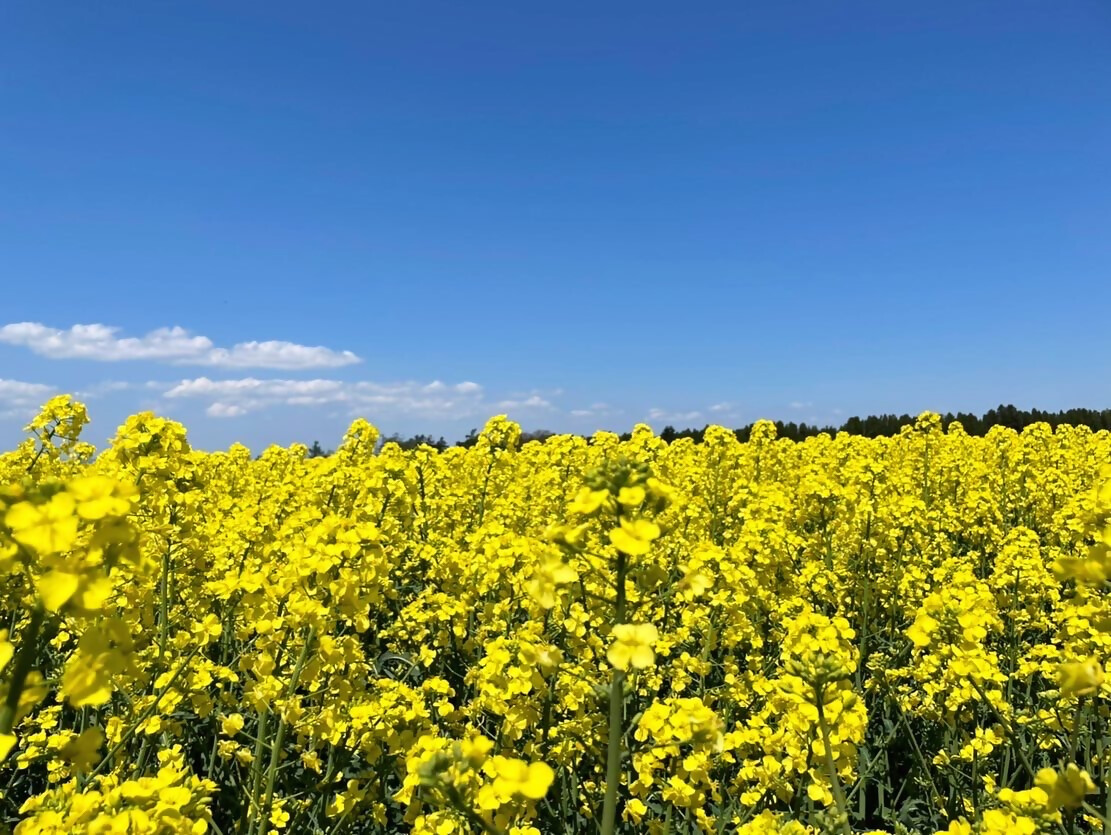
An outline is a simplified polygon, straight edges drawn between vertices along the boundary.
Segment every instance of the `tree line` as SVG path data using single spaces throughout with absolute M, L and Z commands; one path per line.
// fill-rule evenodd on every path
M 1036 409 L 1019 409 L 1012 405 L 1000 405 L 980 415 L 963 412 L 942 414 L 943 427 L 954 421 L 960 422 L 966 432 L 972 435 L 984 435 L 994 426 L 1002 426 L 1019 431 L 1034 423 L 1046 423 L 1055 428 L 1059 425 L 1087 426 L 1094 431 L 1111 430 L 1111 409 L 1100 410 L 1077 408 L 1053 412 Z M 843 432 L 870 438 L 898 435 L 904 426 L 915 424 L 916 417 L 908 414 L 883 414 L 847 418 L 840 426 L 774 421 L 778 437 L 798 441 L 823 433 L 832 435 Z M 418 434 L 408 437 L 395 434 L 383 438 L 382 443 L 395 442 L 404 450 L 426 445 L 442 451 L 450 446 L 471 447 L 477 442 L 479 430 L 475 427 L 462 439 L 450 445 L 443 436 Z M 677 429 L 669 424 L 658 435 L 667 442 L 690 437 L 697 443 L 702 441 L 706 427 Z M 545 430 L 522 432 L 521 442 L 546 439 L 555 433 Z M 747 441 L 755 424 L 749 424 L 734 430 L 739 441 Z M 309 451 L 310 458 L 331 454 L 315 441 Z M 632 434 L 627 432 L 620 437 L 627 440 Z
M 1111 409 L 1098 410 L 1077 408 L 1053 412 L 1036 409 L 1019 409 L 1013 405 L 1000 405 L 980 415 L 966 412 L 947 412 L 941 416 L 942 425 L 947 426 L 954 421 L 958 421 L 969 435 L 983 436 L 994 426 L 1002 426 L 1019 431 L 1035 423 L 1046 423 L 1055 428 L 1060 425 L 1087 426 L 1094 431 L 1111 430 Z M 913 426 L 918 416 L 906 414 L 883 414 L 849 417 L 840 426 L 774 421 L 778 437 L 799 441 L 823 433 L 834 435 L 840 432 L 871 438 L 898 435 L 904 426 Z M 701 442 L 706 428 L 677 430 L 672 427 L 664 427 L 659 436 L 667 441 L 687 436 Z M 754 424 L 735 429 L 736 437 L 742 441 L 748 441 Z

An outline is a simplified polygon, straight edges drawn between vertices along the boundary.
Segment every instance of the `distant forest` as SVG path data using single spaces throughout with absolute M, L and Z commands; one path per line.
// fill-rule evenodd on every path
M 1019 409 L 1012 405 L 1001 405 L 979 416 L 971 413 L 947 413 L 942 416 L 942 425 L 946 426 L 953 421 L 959 421 L 970 435 L 984 435 L 992 427 L 997 425 L 1019 430 L 1035 423 L 1044 422 L 1054 428 L 1062 424 L 1088 427 L 1095 431 L 1111 429 L 1111 409 L 1096 410 L 1079 408 L 1055 412 Z M 897 435 L 904 426 L 913 425 L 917 417 L 907 414 L 884 414 L 848 418 L 839 426 L 821 426 L 804 423 L 774 421 L 778 437 L 797 441 L 823 433 L 834 435 L 840 431 L 871 438 Z M 382 438 L 383 443 L 393 442 L 408 450 L 425 444 L 442 451 L 450 446 L 471 447 L 477 440 L 480 431 L 475 427 L 462 439 L 451 445 L 444 438 L 421 434 L 406 438 L 396 434 Z M 668 424 L 658 435 L 667 442 L 682 438 L 692 438 L 696 443 L 702 441 L 705 427 L 699 429 L 687 428 L 679 430 Z M 544 439 L 556 433 L 545 430 L 522 432 L 521 442 Z M 739 441 L 748 441 L 754 423 L 734 430 Z M 310 458 L 331 454 L 315 441 L 309 450 Z M 631 433 L 624 433 L 621 439 L 628 439 Z

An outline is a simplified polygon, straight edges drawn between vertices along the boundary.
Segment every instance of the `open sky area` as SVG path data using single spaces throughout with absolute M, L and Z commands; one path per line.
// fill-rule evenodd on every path
M 502 412 L 529 429 L 587 432 L 635 425 L 741 425 L 760 417 L 838 423 L 852 413 L 982 410 L 1001 403 L 1046 409 L 1111 406 L 1111 6 L 1106 0 L 762 3 L 278 2 L 45 3 L 16 0 L 0 12 L 0 446 L 11 447 L 35 406 L 56 392 L 78 393 L 93 415 L 88 439 L 102 445 L 128 413 L 150 409 L 185 422 L 196 446 L 337 441 L 354 416 L 367 417 L 384 431 L 457 437 Z

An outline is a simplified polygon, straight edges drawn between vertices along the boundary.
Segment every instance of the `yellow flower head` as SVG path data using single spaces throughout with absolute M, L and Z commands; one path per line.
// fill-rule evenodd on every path
M 593 490 L 589 487 L 583 486 L 567 509 L 571 512 L 586 515 L 591 515 L 598 511 L 609 498 L 610 494 L 608 490 L 604 489 Z
M 626 554 L 632 556 L 640 556 L 648 553 L 652 542 L 661 535 L 660 527 L 651 521 L 640 519 L 634 521 L 623 518 L 620 523 L 620 527 L 613 529 L 609 532 L 609 538 L 614 547 Z
M 544 762 L 529 763 L 523 760 L 497 756 L 490 761 L 494 777 L 494 788 L 496 793 L 506 798 L 518 796 L 533 800 L 543 799 L 554 780 L 554 770 Z
M 1063 696 L 1079 696 L 1090 695 L 1098 691 L 1104 680 L 1104 673 L 1101 666 L 1097 660 L 1091 658 L 1085 661 L 1062 663 L 1058 669 L 1060 691 Z
M 76 511 L 79 516 L 88 520 L 95 520 L 110 516 L 122 516 L 129 512 L 131 505 L 130 497 L 136 492 L 134 487 L 118 483 L 104 476 L 88 476 L 69 481 L 66 486 L 66 490 L 77 502 Z
M 557 587 L 563 585 L 574 582 L 579 578 L 575 569 L 565 563 L 557 556 L 552 555 L 537 566 L 532 577 L 526 584 L 526 589 L 530 596 L 545 609 L 550 609 L 557 604 Z
M 34 550 L 41 556 L 68 551 L 73 545 L 77 537 L 79 520 L 75 514 L 76 504 L 74 497 L 64 492 L 55 494 L 46 504 L 39 505 L 26 501 L 14 505 L 7 512 L 4 521 L 12 531 L 12 537 L 21 544 Z
M 659 640 L 658 628 L 651 624 L 619 624 L 614 626 L 611 634 L 614 640 L 607 653 L 607 659 L 614 668 L 625 671 L 631 668 L 644 669 L 653 666 L 655 662 L 654 644 Z
M 618 503 L 629 508 L 636 508 L 644 502 L 646 495 L 646 491 L 644 487 L 638 486 L 620 488 L 617 499 Z
M 100 759 L 99 750 L 105 738 L 102 732 L 97 728 L 88 728 L 79 735 L 75 737 L 62 748 L 60 753 L 67 761 L 71 762 L 78 771 L 86 771 L 93 767 Z
M 0 630 L 0 674 L 4 669 L 14 655 L 14 646 L 8 639 L 8 630 Z
M 1095 793 L 1097 789 L 1088 772 L 1079 768 L 1075 763 L 1069 763 L 1061 773 L 1051 768 L 1044 768 L 1036 774 L 1035 785 L 1045 791 L 1049 798 L 1049 806 L 1054 809 L 1063 808 L 1074 809 L 1080 807 L 1086 795 Z

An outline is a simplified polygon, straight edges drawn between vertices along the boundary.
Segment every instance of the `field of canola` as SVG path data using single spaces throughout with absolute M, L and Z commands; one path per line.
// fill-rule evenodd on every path
M 309 459 L 304 447 L 191 452 L 182 425 L 147 414 L 131 417 L 101 453 L 80 440 L 85 408 L 63 396 L 46 405 L 21 446 L 0 456 L 0 830 L 31 833 L 499 833 L 1110 832 L 1111 683 L 1102 676 L 1110 644 L 1111 436 L 1075 428 L 996 429 L 977 439 L 927 413 L 895 439 L 820 436 L 799 444 L 775 439 L 773 425 L 761 422 L 745 445 L 726 429 L 708 428 L 704 444 L 662 442 L 641 425 L 626 442 L 609 433 L 520 444 L 517 425 L 493 418 L 472 448 L 400 450 L 358 420 L 331 457 Z

